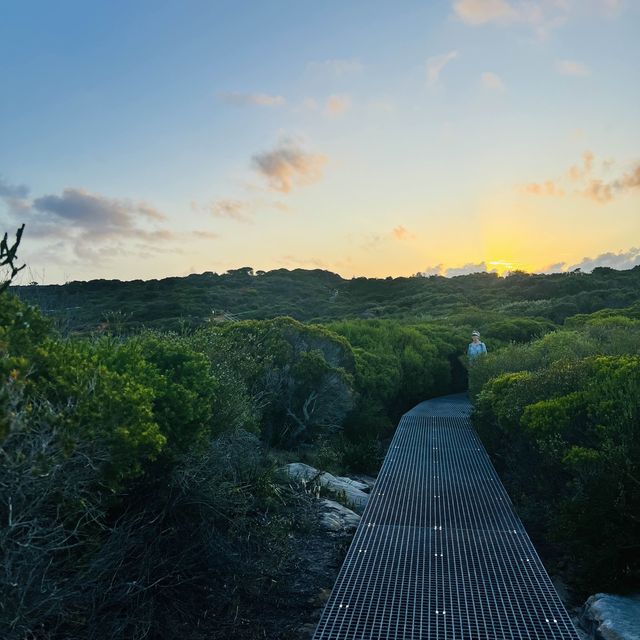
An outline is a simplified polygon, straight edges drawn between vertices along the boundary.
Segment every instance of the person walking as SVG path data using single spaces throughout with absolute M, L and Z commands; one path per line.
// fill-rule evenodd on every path
M 480 355 L 487 353 L 487 349 L 485 343 L 480 341 L 480 335 L 479 331 L 475 330 L 471 333 L 472 342 L 468 346 L 467 354 L 469 361 L 472 361 Z

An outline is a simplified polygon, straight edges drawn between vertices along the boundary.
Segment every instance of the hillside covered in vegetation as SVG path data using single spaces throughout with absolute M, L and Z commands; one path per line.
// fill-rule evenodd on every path
M 514 317 L 539 317 L 558 323 L 572 315 L 628 306 L 640 300 L 640 267 L 625 271 L 597 267 L 592 273 L 572 272 L 547 275 L 516 272 L 504 278 L 494 274 L 480 273 L 450 278 L 438 276 L 377 279 L 357 278 L 346 280 L 336 274 L 323 270 L 282 269 L 266 272 L 253 270 L 248 267 L 221 274 L 209 273 L 147 281 L 96 280 L 58 285 L 13 287 L 16 294 L 57 317 L 66 329 L 91 332 L 113 318 L 123 327 L 177 328 L 180 322 L 193 326 L 223 318 L 225 313 L 237 319 L 263 319 L 286 315 L 301 321 L 323 322 L 345 318 L 383 318 L 427 320 L 446 317 L 458 320 L 463 313 L 475 323 L 482 321 L 489 310 Z
M 576 601 L 599 589 L 634 589 L 640 582 L 640 267 L 624 272 L 602 269 L 549 276 L 476 274 L 454 278 L 346 279 L 323 271 L 252 273 L 248 270 L 145 282 L 96 281 L 53 287 L 14 287 L 0 294 L 0 532 L 0 626 L 9 638 L 69 638 L 87 633 L 92 638 L 288 638 L 287 624 L 301 609 L 288 587 L 313 570 L 303 548 L 316 529 L 313 499 L 279 472 L 285 462 L 302 461 L 335 473 L 376 473 L 399 415 L 421 400 L 469 388 L 475 404 L 474 422 L 550 571 L 563 577 Z M 490 353 L 469 366 L 464 354 L 471 329 L 480 328 Z

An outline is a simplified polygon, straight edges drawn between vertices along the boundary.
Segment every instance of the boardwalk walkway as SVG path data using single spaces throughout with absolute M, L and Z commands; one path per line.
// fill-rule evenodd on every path
M 578 639 L 576 632 L 520 520 L 513 511 L 512 504 L 470 422 L 470 405 L 464 393 L 423 402 L 402 417 L 343 565 L 315 632 L 314 640 L 427 640 Z

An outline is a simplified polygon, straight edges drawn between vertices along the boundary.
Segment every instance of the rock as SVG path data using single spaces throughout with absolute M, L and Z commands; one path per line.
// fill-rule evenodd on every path
M 347 477 L 334 476 L 335 480 L 344 483 L 360 490 L 364 492 L 368 491 L 370 487 L 365 483 L 361 482 L 356 479 Z M 329 476 L 332 474 L 328 474 Z
M 363 491 L 370 491 L 373 487 L 376 481 L 376 478 L 367 475 L 361 474 L 357 474 L 359 475 L 354 475 L 352 479 L 356 480 L 362 484 L 366 485 L 367 489 L 363 489 Z
M 600 593 L 589 598 L 583 608 L 579 623 L 582 628 L 596 640 L 640 640 L 640 594 L 632 596 L 623 596 Z
M 305 483 L 314 482 L 320 486 L 325 488 L 333 493 L 343 495 L 348 506 L 352 507 L 354 511 L 361 514 L 363 512 L 369 497 L 365 491 L 370 488 L 364 483 L 344 477 L 337 477 L 327 472 L 323 472 L 303 463 L 291 463 L 285 466 L 285 470 L 291 478 Z
M 360 522 L 361 516 L 343 505 L 331 500 L 323 499 L 321 503 L 322 508 L 321 523 L 324 528 L 331 531 L 344 531 L 349 532 L 355 530 Z

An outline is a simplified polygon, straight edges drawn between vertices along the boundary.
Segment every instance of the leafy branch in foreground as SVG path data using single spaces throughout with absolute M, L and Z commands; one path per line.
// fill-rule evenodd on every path
M 25 225 L 24 224 L 16 231 L 16 239 L 13 245 L 9 246 L 8 235 L 5 231 L 4 237 L 0 243 L 0 267 L 8 266 L 10 271 L 9 278 L 5 281 L 0 283 L 0 294 L 8 287 L 13 279 L 17 274 L 21 270 L 27 265 L 23 264 L 20 268 L 16 266 L 17 256 L 17 250 L 21 240 Z

